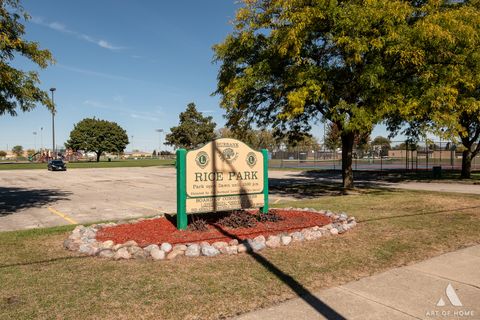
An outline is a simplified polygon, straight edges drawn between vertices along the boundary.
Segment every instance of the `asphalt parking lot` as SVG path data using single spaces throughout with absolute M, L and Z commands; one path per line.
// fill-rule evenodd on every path
M 50 172 L 46 170 L 10 170 L 0 171 L 0 231 L 5 231 L 81 223 L 89 223 L 99 221 L 113 221 L 176 212 L 176 173 L 174 168 L 158 167 L 141 168 L 71 169 L 65 172 Z M 273 202 L 279 200 L 272 197 Z
M 5 231 L 101 221 L 115 221 L 176 212 L 176 173 L 173 167 L 153 167 L 137 168 L 116 168 L 70 169 L 65 172 L 50 172 L 46 170 L 8 170 L 0 171 L 0 231 Z M 270 194 L 270 203 L 315 197 L 329 194 L 320 188 L 308 188 L 309 183 L 323 183 L 327 188 L 333 183 L 340 184 L 339 174 L 331 176 L 321 176 L 314 173 L 305 174 L 300 171 L 269 171 Z M 469 185 L 449 183 L 388 183 L 384 181 L 358 181 L 357 185 L 410 189 L 449 192 L 472 193 L 480 194 L 480 185 Z M 307 186 L 301 193 L 297 190 L 284 192 L 282 187 L 298 184 Z
M 150 167 L 144 168 L 75 169 L 71 169 L 65 172 L 50 172 L 46 170 L 16 170 L 0 172 L 0 231 L 34 228 L 48 226 L 62 225 L 70 223 L 84 223 L 97 221 L 126 219 L 175 211 L 175 172 L 173 168 Z

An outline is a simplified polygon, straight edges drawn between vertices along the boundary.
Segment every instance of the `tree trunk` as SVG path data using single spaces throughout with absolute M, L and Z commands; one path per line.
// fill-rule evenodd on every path
M 467 150 L 464 150 L 462 154 L 462 163 L 461 178 L 464 179 L 470 179 L 471 177 L 471 171 L 472 153 L 470 146 Z
M 354 140 L 355 136 L 353 132 L 342 132 L 341 136 L 342 144 L 342 171 L 343 189 L 351 189 L 354 187 L 353 180 L 352 159 L 353 155 L 353 150 Z
M 103 153 L 101 152 L 97 152 L 96 155 L 97 155 L 96 160 L 96 162 L 99 162 L 101 154 Z

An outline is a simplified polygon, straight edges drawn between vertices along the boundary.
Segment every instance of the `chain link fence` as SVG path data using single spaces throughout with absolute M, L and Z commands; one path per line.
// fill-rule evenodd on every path
M 371 144 L 367 145 L 355 146 L 353 152 L 353 162 L 352 166 L 354 170 L 372 170 L 376 171 L 391 170 L 403 170 L 407 171 L 430 170 L 434 167 L 440 167 L 444 170 L 460 170 L 462 165 L 462 156 L 463 146 L 449 141 L 433 141 L 412 143 L 407 141 L 393 141 L 388 145 L 384 144 L 380 145 L 375 145 Z M 316 148 L 304 146 L 299 146 L 285 150 L 270 150 L 269 166 L 273 168 L 295 168 L 337 170 L 341 168 L 342 154 L 341 148 L 329 149 L 324 147 Z M 472 170 L 480 170 L 480 156 L 476 156 L 472 161 Z

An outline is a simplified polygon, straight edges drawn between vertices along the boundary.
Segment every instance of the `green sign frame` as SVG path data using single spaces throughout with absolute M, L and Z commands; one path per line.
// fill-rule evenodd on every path
M 176 215 L 177 229 L 182 230 L 186 230 L 188 223 L 187 209 L 186 204 L 187 198 L 190 198 L 187 193 L 186 178 L 186 160 L 188 151 L 185 149 L 178 149 L 176 152 L 176 170 L 177 176 L 176 180 L 177 192 L 177 213 Z M 268 149 L 262 149 L 261 152 L 263 160 L 263 185 L 264 187 L 262 192 L 264 200 L 264 205 L 260 208 L 261 212 L 265 214 L 268 213 L 269 208 L 268 197 L 269 192 L 268 177 Z M 212 196 L 204 197 L 205 198 L 212 198 Z M 235 197 L 240 195 L 231 195 Z M 213 196 L 214 199 L 217 196 Z

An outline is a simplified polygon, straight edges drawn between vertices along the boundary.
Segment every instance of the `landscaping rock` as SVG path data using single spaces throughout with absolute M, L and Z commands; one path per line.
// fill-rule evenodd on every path
M 238 248 L 235 244 L 234 246 L 231 246 L 221 247 L 219 250 L 221 254 L 230 255 L 239 253 L 238 252 Z
M 238 253 L 244 253 L 248 251 L 249 249 L 250 248 L 246 245 L 242 243 L 242 244 L 237 245 L 237 249 Z
M 187 246 L 183 244 L 178 244 L 174 246 L 173 247 L 172 251 L 185 251 L 187 250 Z
M 312 231 L 313 239 L 320 239 L 318 238 L 322 237 L 322 232 L 319 230 L 315 231 Z
M 185 252 L 185 255 L 188 257 L 196 257 L 200 256 L 200 245 L 196 244 L 191 244 L 193 245 L 188 246 Z
M 331 228 L 330 231 L 330 232 L 332 235 L 336 235 L 340 232 L 335 228 Z
M 142 249 L 145 251 L 149 253 L 152 253 L 150 252 L 154 249 L 159 249 L 159 246 L 155 244 L 150 244 L 152 245 L 149 245 Z
M 280 246 L 281 245 L 281 241 L 279 236 L 275 236 L 271 235 L 271 237 L 270 235 L 265 243 L 267 247 L 271 248 L 275 248 Z
M 260 251 L 264 249 L 266 246 L 266 241 L 261 241 L 261 239 L 257 240 L 254 240 L 260 237 L 257 237 L 252 240 L 248 240 L 248 244 L 254 252 Z M 263 239 L 265 239 L 262 235 Z
M 266 241 L 265 237 L 262 235 L 258 236 L 253 239 L 253 241 L 261 243 L 265 243 Z
M 143 249 L 137 246 L 127 246 L 129 247 L 125 247 L 128 251 L 131 255 L 132 253 L 132 255 L 138 251 L 143 251 Z
M 149 252 L 147 252 L 142 249 L 140 251 L 136 251 L 132 256 L 134 259 L 143 260 L 148 258 L 149 254 Z
M 106 241 L 101 243 L 100 248 L 103 249 L 110 249 L 114 246 L 114 242 L 112 240 L 108 240 Z
M 116 251 L 123 247 L 123 245 L 121 244 L 118 244 L 114 245 L 111 249 L 114 251 Z
M 215 256 L 221 253 L 220 252 L 217 248 L 216 248 L 212 246 L 202 246 L 201 249 L 202 255 L 210 257 Z
M 313 234 L 313 230 L 312 232 L 310 229 L 303 229 L 301 232 L 304 237 L 304 239 L 308 241 L 316 239 L 315 238 Z
M 79 252 L 83 254 L 91 255 L 95 255 L 95 254 L 98 250 L 99 249 L 95 248 L 89 244 L 81 244 L 79 247 Z
M 83 234 L 82 236 L 90 239 L 94 239 L 96 236 L 96 231 L 95 231 L 91 228 L 87 228 L 87 229 Z
M 128 251 L 126 247 L 123 247 L 117 250 L 113 257 L 116 260 L 125 259 L 129 259 L 131 258 L 131 254 Z
M 165 253 L 165 252 L 159 249 L 158 246 L 157 247 L 153 247 L 150 251 L 150 255 L 154 261 L 162 260 L 165 259 L 166 254 Z
M 282 245 L 289 245 L 292 241 L 292 237 L 287 235 L 282 235 L 281 237 L 281 241 Z
M 346 231 L 343 226 L 344 225 L 338 225 L 334 228 L 337 229 L 339 234 L 341 234 L 345 232 Z
M 289 235 L 292 237 L 292 241 L 295 242 L 300 242 L 304 240 L 305 239 L 304 235 L 300 232 L 296 231 L 298 232 L 294 232 Z
M 233 239 L 231 240 L 230 240 L 228 244 L 230 245 L 228 246 L 235 246 L 239 244 L 238 240 L 237 239 Z
M 185 251 L 181 250 L 173 250 L 167 254 L 166 258 L 169 260 L 175 259 L 176 257 L 181 256 L 185 254 Z
M 227 247 L 228 245 L 228 243 L 227 242 L 219 241 L 220 242 L 215 242 L 211 245 L 214 247 L 219 250 L 222 248 Z
M 115 252 L 109 249 L 103 249 L 105 250 L 101 250 L 98 254 L 99 257 L 104 258 L 110 259 L 114 257 L 115 253 Z
M 138 246 L 138 243 L 137 242 L 133 240 L 130 240 L 126 242 L 123 245 L 123 247 Z
M 167 253 L 168 253 L 173 250 L 171 249 L 173 248 L 171 244 L 167 242 L 163 243 L 162 243 L 160 247 L 161 250 Z

